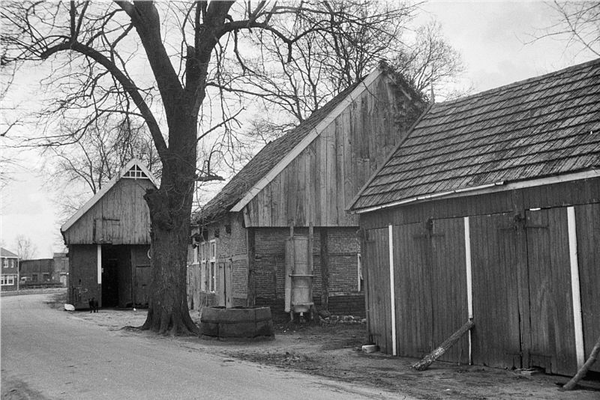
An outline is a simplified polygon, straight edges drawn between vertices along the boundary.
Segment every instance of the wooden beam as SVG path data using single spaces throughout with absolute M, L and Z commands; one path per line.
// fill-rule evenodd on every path
M 427 369 L 430 365 L 440 357 L 451 347 L 467 332 L 475 325 L 473 321 L 469 319 L 459 330 L 454 333 L 445 341 L 441 345 L 418 362 L 412 365 L 413 368 L 419 371 L 423 371 Z

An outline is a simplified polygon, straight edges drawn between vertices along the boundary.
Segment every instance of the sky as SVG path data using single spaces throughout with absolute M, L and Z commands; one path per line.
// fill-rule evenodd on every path
M 422 11 L 417 18 L 416 23 L 424 23 L 433 18 L 440 22 L 446 41 L 461 53 L 465 66 L 462 83 L 478 92 L 554 71 L 594 59 L 593 55 L 581 51 L 575 46 L 566 47 L 565 43 L 549 38 L 533 40 L 544 33 L 544 29 L 551 25 L 555 16 L 543 1 L 504 1 L 500 2 L 480 1 L 476 2 L 432 1 L 422 6 Z M 23 155 L 21 166 L 13 169 L 14 180 L 2 190 L 0 198 L 0 241 L 5 248 L 16 252 L 15 239 L 20 235 L 30 238 L 37 248 L 36 258 L 52 258 L 52 253 L 65 250 L 60 235 L 60 218 L 56 204 L 57 194 L 50 189 L 42 176 L 34 172 L 44 166 L 40 158 Z

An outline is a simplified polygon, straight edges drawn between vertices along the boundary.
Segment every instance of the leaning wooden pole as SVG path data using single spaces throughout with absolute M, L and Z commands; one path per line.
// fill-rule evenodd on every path
M 600 352 L 600 337 L 599 337 L 592 350 L 589 357 L 582 367 L 581 367 L 577 373 L 568 383 L 563 386 L 563 389 L 568 390 L 572 390 L 577 385 L 578 381 L 582 379 L 587 373 L 589 369 L 594 363 L 597 359 Z
M 470 320 L 461 327 L 461 328 L 454 333 L 445 341 L 441 345 L 426 356 L 418 362 L 412 365 L 413 368 L 419 371 L 423 371 L 427 369 L 430 365 L 440 357 L 451 347 L 467 332 L 475 326 L 474 321 Z

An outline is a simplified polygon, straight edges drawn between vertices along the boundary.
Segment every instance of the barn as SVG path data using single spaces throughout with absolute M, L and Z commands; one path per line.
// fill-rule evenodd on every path
M 286 272 L 286 245 L 290 240 L 301 246 L 303 250 L 287 250 L 288 258 L 291 251 L 301 255 L 308 270 L 294 276 L 309 280 L 306 284 L 311 292 L 305 301 L 335 314 L 364 316 L 364 294 L 359 258 L 358 217 L 344 212 L 349 202 L 409 129 L 426 105 L 419 95 L 382 64 L 361 82 L 345 90 L 285 135 L 269 143 L 195 216 L 197 246 L 188 269 L 190 307 L 201 309 L 205 306 L 270 306 L 275 317 L 288 310 L 285 304 L 290 272 Z
M 369 336 L 385 353 L 418 358 L 430 352 L 470 319 L 476 324 L 442 359 L 448 361 L 506 368 L 540 368 L 555 374 L 573 375 L 590 352 L 600 333 L 600 86 L 600 59 L 453 101 L 433 104 L 351 203 L 350 211 L 360 216 Z M 600 371 L 598 362 L 592 369 Z
M 90 299 L 95 298 L 101 307 L 126 307 L 147 305 L 150 280 L 150 220 L 148 207 L 143 197 L 147 189 L 156 188 L 157 184 L 153 176 L 139 160 L 132 160 L 110 181 L 87 202 L 66 222 L 62 225 L 61 230 L 68 251 L 70 270 L 68 289 L 68 301 L 77 308 L 88 308 Z

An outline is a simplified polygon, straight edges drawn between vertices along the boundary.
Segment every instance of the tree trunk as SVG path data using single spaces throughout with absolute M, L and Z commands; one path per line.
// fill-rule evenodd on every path
M 190 237 L 190 224 L 192 200 L 195 178 L 196 153 L 195 140 L 196 134 L 195 121 L 183 117 L 175 128 L 177 134 L 170 136 L 170 157 L 163 157 L 163 170 L 160 189 L 147 191 L 145 198 L 149 207 L 151 223 L 152 269 L 152 276 L 148 315 L 142 329 L 164 334 L 168 333 L 176 335 L 199 334 L 199 330 L 190 317 L 187 299 L 187 254 Z M 172 126 L 170 132 L 174 131 Z

